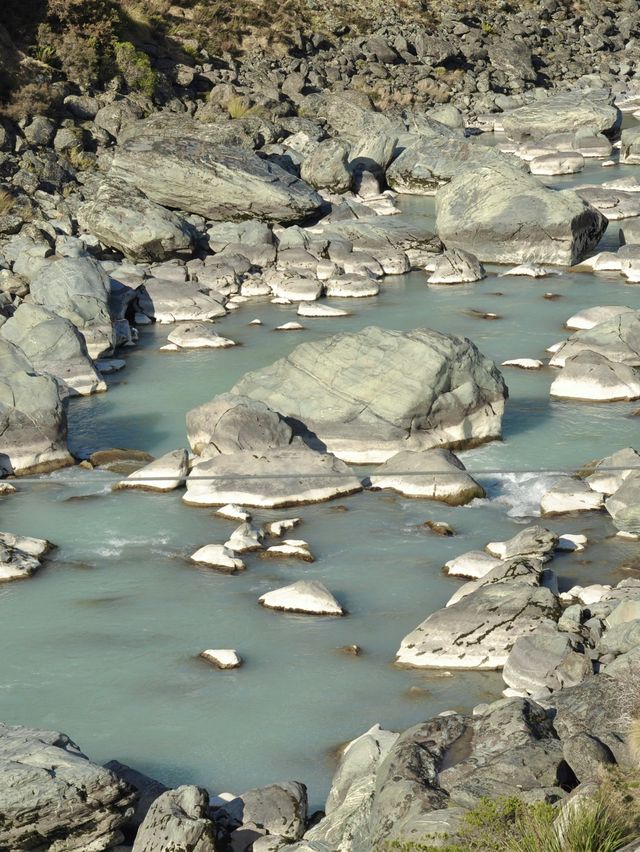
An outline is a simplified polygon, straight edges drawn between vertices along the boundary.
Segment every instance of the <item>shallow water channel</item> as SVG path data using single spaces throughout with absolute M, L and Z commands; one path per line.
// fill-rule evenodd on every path
M 468 467 L 486 487 L 491 497 L 460 509 L 373 491 L 304 509 L 254 513 L 256 521 L 300 515 L 305 521 L 295 534 L 310 542 L 315 564 L 269 560 L 248 553 L 245 573 L 229 577 L 189 563 L 186 557 L 202 544 L 225 541 L 236 525 L 214 517 L 212 510 L 184 507 L 179 492 L 163 495 L 109 491 L 116 476 L 72 468 L 31 483 L 18 483 L 19 493 L 3 500 L 2 529 L 51 539 L 59 549 L 34 579 L 0 587 L 0 719 L 12 723 L 66 731 L 97 762 L 116 758 L 171 784 L 198 783 L 213 793 L 241 790 L 279 780 L 298 779 L 309 785 L 311 805 L 321 806 L 329 786 L 337 746 L 375 723 L 400 730 L 445 709 L 466 708 L 498 696 L 503 681 L 498 673 L 424 672 L 395 669 L 391 662 L 403 636 L 447 600 L 460 583 L 440 572 L 445 560 L 496 539 L 509 537 L 535 518 L 540 497 L 555 476 L 510 471 L 572 468 L 638 441 L 637 403 L 579 404 L 549 399 L 553 370 L 527 371 L 503 368 L 510 391 L 501 441 L 461 454 Z M 303 332 L 275 333 L 274 326 L 295 318 L 295 307 L 253 302 L 220 321 L 220 332 L 243 345 L 230 350 L 160 353 L 170 326 L 143 327 L 139 347 L 126 351 L 127 369 L 109 378 L 109 393 L 70 403 L 70 446 L 77 455 L 112 446 L 141 448 L 157 455 L 186 444 L 184 417 L 188 409 L 231 387 L 246 371 L 266 365 L 304 341 L 373 324 L 396 329 L 428 327 L 469 337 L 495 362 L 517 357 L 546 358 L 545 348 L 566 336 L 562 323 L 577 310 L 600 304 L 625 304 L 640 309 L 640 285 L 626 285 L 618 274 L 567 274 L 540 279 L 496 277 L 505 268 L 491 267 L 488 278 L 474 285 L 430 288 L 421 272 L 386 279 L 379 297 L 328 302 L 353 311 L 348 318 L 303 320 Z M 547 521 L 557 532 L 584 531 L 593 543 L 582 553 L 559 556 L 554 563 L 563 589 L 577 582 L 617 582 L 629 573 L 623 566 L 639 559 L 640 545 L 614 538 L 614 527 L 603 514 Z M 258 595 L 301 578 L 321 579 L 349 611 L 347 619 L 327 619 L 276 614 L 258 606 Z M 237 648 L 247 663 L 238 671 L 218 672 L 196 657 L 203 648 Z M 548 181 L 555 186 L 609 180 L 640 170 L 594 165 L 576 178 Z M 449 521 L 458 535 L 442 539 L 421 527 L 426 519 Z M 433 215 L 432 199 L 405 198 L 403 208 L 414 215 Z M 355 658 L 338 652 L 346 644 L 361 645 L 365 653 Z M 617 244 L 618 223 L 613 222 L 603 243 Z M 468 312 L 493 312 L 500 318 L 486 321 Z M 247 325 L 256 316 L 263 326 Z

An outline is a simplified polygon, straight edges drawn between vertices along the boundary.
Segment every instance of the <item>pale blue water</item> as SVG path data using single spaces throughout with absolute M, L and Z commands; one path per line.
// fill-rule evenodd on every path
M 0 718 L 8 722 L 65 730 L 95 760 L 120 759 L 169 783 L 198 782 L 217 794 L 293 777 L 309 785 L 313 805 L 322 805 L 333 769 L 331 750 L 376 722 L 399 730 L 448 708 L 469 708 L 500 693 L 501 677 L 494 673 L 428 673 L 397 670 L 390 664 L 403 636 L 443 603 L 460 583 L 441 574 L 442 563 L 456 554 L 514 534 L 527 516 L 550 481 L 509 475 L 480 477 L 494 499 L 455 509 L 383 493 L 364 493 L 337 502 L 349 511 L 337 512 L 333 503 L 276 512 L 257 512 L 256 521 L 299 514 L 305 521 L 295 534 L 307 540 L 318 561 L 311 565 L 246 556 L 247 572 L 231 577 L 191 565 L 185 558 L 204 543 L 225 541 L 235 524 L 215 518 L 210 510 L 183 507 L 180 494 L 110 493 L 111 475 L 75 469 L 59 472 L 35 484 L 19 484 L 19 493 L 3 500 L 3 529 L 49 538 L 60 546 L 50 563 L 31 581 L 0 586 Z M 467 287 L 427 288 L 422 272 L 386 280 L 380 296 L 346 303 L 354 315 L 344 319 L 306 319 L 303 332 L 275 333 L 274 326 L 294 318 L 295 308 L 254 302 L 221 321 L 220 330 L 244 345 L 230 350 L 173 354 L 158 352 L 171 327 L 143 328 L 139 348 L 127 352 L 127 369 L 109 379 L 109 393 L 71 402 L 71 446 L 78 454 L 113 446 L 134 447 L 158 454 L 185 444 L 184 416 L 188 409 L 229 388 L 244 373 L 281 357 L 302 341 L 373 324 L 400 329 L 425 326 L 469 337 L 496 362 L 515 357 L 546 357 L 545 347 L 566 336 L 562 322 L 577 310 L 599 304 L 627 304 L 640 309 L 640 286 L 626 285 L 615 275 L 567 275 L 542 279 L 497 278 L 495 266 L 486 280 Z M 504 439 L 462 455 L 473 470 L 572 467 L 638 441 L 637 403 L 604 405 L 550 401 L 548 391 L 554 372 L 504 369 L 511 395 L 504 421 Z M 581 555 L 565 555 L 555 561 L 563 586 L 596 580 L 616 582 L 625 575 L 618 565 L 637 554 L 639 545 L 612 538 L 613 527 L 604 515 L 546 522 L 557 531 L 585 531 L 596 542 Z M 263 592 L 303 577 L 322 579 L 349 611 L 348 618 L 327 620 L 270 613 L 256 603 Z M 195 657 L 206 647 L 236 647 L 247 662 L 238 672 L 217 672 Z M 459 534 L 442 539 L 419 528 L 427 518 L 449 521 Z M 617 178 L 622 170 L 595 167 L 579 177 L 580 181 Z M 356 659 L 336 652 L 339 645 L 360 644 L 366 653 Z M 432 210 L 432 201 L 405 199 L 405 210 Z M 495 312 L 502 318 L 491 322 L 466 315 L 469 309 Z M 562 295 L 556 302 L 542 298 L 547 290 Z M 254 316 L 263 319 L 262 327 L 247 326 Z

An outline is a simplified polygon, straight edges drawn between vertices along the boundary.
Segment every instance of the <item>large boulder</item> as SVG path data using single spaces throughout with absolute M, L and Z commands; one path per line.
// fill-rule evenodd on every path
M 0 724 L 0 848 L 14 852 L 45 849 L 49 852 L 99 852 L 118 843 L 122 836 L 120 829 L 133 811 L 134 793 L 128 785 L 107 769 L 93 764 L 65 734 Z
M 620 487 L 605 501 L 605 508 L 612 518 L 615 525 L 620 531 L 640 536 L 640 471 L 636 470 L 624 479 Z
M 71 322 L 36 304 L 23 302 L 9 319 L 0 328 L 0 337 L 17 346 L 22 350 L 38 372 L 48 373 L 58 380 L 65 392 L 71 395 L 85 395 L 108 389 L 105 382 L 95 368 L 88 354 L 84 339 Z
M 278 166 L 259 157 L 249 150 L 209 141 L 205 136 L 186 132 L 181 136 L 166 136 L 161 131 L 130 138 L 116 149 L 110 176 L 133 185 L 154 201 L 164 206 L 184 210 L 202 215 L 209 219 L 226 220 L 256 219 L 279 222 L 292 222 L 304 219 L 321 208 L 322 199 L 310 186 Z
M 216 842 L 215 824 L 208 818 L 209 796 L 205 790 L 194 786 L 182 786 L 163 793 L 153 801 L 137 833 L 132 852 L 169 852 L 169 850 L 188 850 L 194 852 L 215 852 L 221 848 Z
M 589 657 L 575 648 L 568 634 L 554 629 L 536 631 L 535 633 L 518 638 L 512 648 L 503 670 L 503 678 L 507 686 L 525 693 L 534 694 L 577 684 L 593 673 L 592 663 Z
M 20 348 L 0 338 L 0 469 L 6 473 L 44 472 L 71 464 L 72 460 L 66 446 L 67 423 L 65 411 L 56 380 L 49 375 L 37 373 Z
M 288 446 L 293 439 L 292 429 L 279 415 L 262 402 L 250 398 L 229 393 L 219 395 L 209 402 L 195 408 L 187 413 L 187 432 L 190 445 L 193 451 L 198 454 L 232 453 L 241 450 L 265 451 L 269 449 Z
M 193 230 L 183 218 L 150 200 L 134 186 L 117 180 L 107 180 L 99 186 L 95 195 L 80 207 L 77 218 L 81 229 L 95 236 L 108 247 L 114 248 L 136 261 L 149 261 L 160 260 L 176 252 L 191 249 L 193 242 Z
M 436 198 L 437 224 L 438 234 L 448 248 L 461 248 L 474 254 L 479 260 L 501 263 L 551 263 L 565 265 L 575 264 L 596 247 L 607 226 L 606 218 L 571 191 L 553 191 L 506 161 L 464 170 L 438 191 Z
M 560 611 L 558 600 L 548 588 L 539 585 L 542 577 L 542 565 L 536 560 L 515 559 L 494 568 L 480 580 L 468 584 L 470 591 L 464 594 L 461 589 L 456 601 L 444 608 L 435 612 L 403 639 L 395 661 L 400 665 L 415 667 L 430 667 L 495 669 L 503 667 L 516 640 L 537 630 L 543 625 L 557 621 Z
M 393 162 L 387 171 L 386 178 L 390 187 L 399 193 L 429 195 L 433 195 L 439 187 L 448 182 L 463 169 L 483 165 L 489 166 L 511 160 L 508 156 L 496 149 L 475 143 L 442 126 L 436 130 L 425 129 L 410 142 Z M 514 159 L 514 166 L 526 170 L 526 166 L 517 166 Z
M 518 141 L 525 139 L 542 140 L 545 136 L 560 131 L 574 131 L 580 128 L 586 127 L 599 132 L 610 132 L 616 128 L 620 120 L 620 112 L 613 104 L 610 92 L 606 90 L 595 90 L 587 92 L 562 92 L 518 108 L 504 116 L 502 124 L 508 138 Z
M 370 327 L 359 332 L 339 334 L 332 337 L 299 345 L 290 355 L 261 370 L 245 375 L 231 392 L 263 401 L 274 410 L 299 423 L 339 458 L 353 462 L 383 462 L 400 450 L 420 450 L 438 446 L 471 446 L 500 436 L 501 420 L 507 389 L 499 371 L 470 341 L 426 329 L 402 332 Z
M 141 310 L 147 317 L 160 323 L 170 323 L 182 321 L 209 321 L 227 314 L 224 306 L 225 298 L 217 291 L 195 281 L 184 281 L 178 282 L 162 278 L 149 278 L 137 289 L 137 302 Z
M 86 256 L 56 258 L 45 262 L 31 282 L 30 291 L 34 302 L 71 321 L 84 337 L 90 357 L 97 358 L 113 349 L 115 338 L 109 310 L 110 285 L 109 276 L 95 260 Z
M 372 473 L 370 480 L 372 489 L 383 489 L 388 488 L 410 497 L 437 500 L 454 506 L 463 505 L 476 498 L 485 497 L 484 489 L 467 473 L 463 464 L 454 454 L 447 450 L 439 448 L 417 452 L 403 451 L 396 454 Z

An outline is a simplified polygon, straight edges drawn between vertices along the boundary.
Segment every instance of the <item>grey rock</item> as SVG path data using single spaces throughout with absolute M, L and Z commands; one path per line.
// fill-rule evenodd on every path
M 24 352 L 36 371 L 50 374 L 59 381 L 64 392 L 70 395 L 85 395 L 108 389 L 106 384 L 95 368 L 88 354 L 84 339 L 70 321 L 58 316 L 54 312 L 35 304 L 24 302 L 18 306 L 13 315 L 0 327 L 0 337 L 17 346 Z
M 232 453 L 241 450 L 265 451 L 271 449 L 290 446 L 293 436 L 292 429 L 280 416 L 263 403 L 245 396 L 229 393 L 219 395 L 209 402 L 190 410 L 187 415 L 187 434 L 190 445 L 195 453 L 200 454 Z
M 449 249 L 436 262 L 434 270 L 427 280 L 429 284 L 435 284 L 439 285 L 446 284 L 471 283 L 483 279 L 486 275 L 485 269 L 474 255 L 459 249 Z
M 623 130 L 621 136 L 620 162 L 628 164 L 636 164 L 640 163 L 640 128 L 636 127 L 630 127 Z
M 130 787 L 107 769 L 93 764 L 65 734 L 0 724 L 0 811 L 2 818 L 0 829 L 0 847 L 15 852 L 45 849 L 51 852 L 84 852 L 89 849 L 99 852 L 118 843 L 122 836 L 120 830 L 133 809 L 134 795 Z
M 328 139 L 320 142 L 316 148 L 304 159 L 301 169 L 301 178 L 316 189 L 324 189 L 338 193 L 347 191 L 351 184 L 351 175 L 348 169 L 349 147 L 346 142 L 336 139 Z
M 566 351 L 574 351 L 577 347 L 567 345 L 561 356 L 564 360 L 564 366 L 552 383 L 550 389 L 550 396 L 567 399 L 577 399 L 602 402 L 609 402 L 623 400 L 631 400 L 640 398 L 640 377 L 634 369 L 628 365 L 611 360 L 601 353 L 584 348 L 572 355 L 567 355 Z
M 418 450 L 440 445 L 463 446 L 499 437 L 501 416 L 507 391 L 500 373 L 469 341 L 425 329 L 401 332 L 371 327 L 355 333 L 347 333 L 299 345 L 290 355 L 259 371 L 248 374 L 235 385 L 231 392 L 261 400 L 278 412 L 301 423 L 332 452 L 349 461 L 383 462 L 400 449 Z M 405 370 L 408 363 L 415 365 L 411 371 Z
M 611 750 L 597 738 L 586 733 L 582 732 L 566 738 L 563 743 L 563 755 L 567 763 L 574 773 L 579 782 L 583 783 L 590 780 L 598 778 L 602 772 L 603 768 L 616 762 Z
M 161 278 L 145 279 L 144 285 L 138 288 L 136 297 L 140 310 L 148 317 L 160 323 L 168 323 L 184 321 L 209 321 L 227 314 L 224 304 L 226 300 L 220 293 L 199 282 L 187 281 L 178 282 Z
M 233 220 L 255 218 L 268 221 L 289 222 L 302 220 L 320 208 L 323 200 L 307 184 L 279 167 L 261 159 L 251 151 L 211 142 L 201 135 L 192 135 L 185 132 L 183 136 L 143 135 L 131 138 L 118 147 L 112 165 L 111 175 L 135 186 L 154 201 L 164 206 L 186 210 L 212 219 Z
M 536 72 L 533 67 L 531 51 L 524 41 L 511 38 L 504 38 L 490 45 L 488 49 L 488 53 L 492 68 L 506 73 L 510 78 L 531 83 L 536 81 Z
M 605 507 L 618 530 L 634 534 L 640 534 L 640 472 L 635 472 L 624 480 L 622 484 L 605 502 Z
M 447 183 L 463 170 L 483 165 L 489 167 L 506 162 L 511 162 L 511 158 L 494 148 L 477 144 L 458 136 L 454 131 L 442 126 L 436 130 L 424 129 L 420 135 L 416 135 L 393 162 L 387 171 L 386 178 L 390 187 L 400 193 L 431 195 L 441 186 Z M 526 168 L 513 162 L 513 168 Z
M 554 690 L 579 683 L 594 673 L 590 659 L 584 654 L 574 650 L 567 634 L 552 630 L 538 630 L 534 634 L 518 638 L 512 648 L 503 670 L 503 678 L 508 687 L 534 695 L 544 689 Z
M 565 131 L 574 131 L 582 127 L 588 127 L 600 132 L 611 132 L 620 122 L 620 113 L 613 104 L 609 91 L 603 90 L 594 90 L 586 93 L 578 92 L 562 92 L 519 108 L 504 116 L 502 123 L 507 137 L 518 141 L 524 138 L 540 139 L 561 129 Z
M 546 187 L 535 178 L 506 162 L 464 170 L 445 186 L 439 189 L 436 198 L 437 224 L 438 234 L 448 248 L 460 248 L 475 254 L 480 260 L 502 263 L 549 263 L 571 265 L 577 262 L 594 248 L 604 232 L 607 222 L 604 216 L 569 190 L 554 191 Z
M 190 852 L 215 852 L 220 849 L 215 838 L 215 825 L 208 817 L 209 798 L 206 790 L 193 786 L 182 786 L 161 794 L 150 806 L 146 816 L 137 833 L 132 852 L 168 852 L 168 850 L 184 850 Z
M 112 351 L 114 344 L 114 333 L 109 310 L 110 278 L 95 260 L 87 256 L 48 259 L 31 282 L 31 295 L 34 302 L 71 321 L 84 337 L 89 357 L 96 358 Z
M 502 559 L 512 559 L 518 557 L 532 557 L 545 561 L 551 558 L 558 543 L 558 538 L 557 534 L 541 526 L 532 526 L 522 530 L 510 539 L 500 542 L 490 542 L 485 548 L 489 553 Z
M 241 810 L 240 816 L 242 828 L 245 832 L 254 829 L 258 832 L 281 837 L 284 841 L 293 841 L 301 839 L 306 825 L 307 813 L 307 794 L 305 785 L 298 782 L 284 782 L 246 791 L 239 797 Z M 233 843 L 233 833 L 231 837 Z
M 141 824 L 146 816 L 150 806 L 158 797 L 168 789 L 164 784 L 116 760 L 112 760 L 105 764 L 105 768 L 131 787 L 137 794 L 137 799 L 135 803 L 135 809 L 127 824 L 137 829 Z
M 51 376 L 35 372 L 31 363 L 19 348 L 5 340 L 0 340 L 0 469 L 8 473 L 44 472 L 71 464 L 72 460 L 66 448 L 67 422 L 57 383 Z
M 585 350 L 598 353 L 611 361 L 633 367 L 640 367 L 640 311 L 633 311 L 624 313 L 599 323 L 592 328 L 574 333 L 553 355 L 550 361 L 550 366 L 563 366 L 567 359 Z
M 612 626 L 603 634 L 598 643 L 597 649 L 599 654 L 612 654 L 616 656 L 632 651 L 640 645 L 640 619 L 636 619 Z
M 101 183 L 94 196 L 80 207 L 77 216 L 81 229 L 95 235 L 104 244 L 119 251 L 136 261 L 148 261 L 161 260 L 176 252 L 190 249 L 193 245 L 194 235 L 193 229 L 183 218 L 153 202 L 133 186 L 120 181 L 110 180 Z
M 513 560 L 492 570 L 479 581 L 473 590 L 445 608 L 435 612 L 404 638 L 396 657 L 396 662 L 402 666 L 494 669 L 503 667 L 516 640 L 531 633 L 550 621 L 555 622 L 561 613 L 557 598 L 549 589 L 538 585 L 541 578 L 541 564 L 535 561 Z

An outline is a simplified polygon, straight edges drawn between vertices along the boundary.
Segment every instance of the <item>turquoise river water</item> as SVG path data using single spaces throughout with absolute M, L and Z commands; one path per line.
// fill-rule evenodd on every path
M 114 475 L 75 468 L 27 483 L 2 503 L 2 529 L 51 539 L 59 548 L 33 580 L 0 587 L 0 719 L 12 723 L 66 731 L 97 762 L 116 758 L 171 784 L 198 783 L 214 794 L 292 778 L 306 782 L 314 806 L 321 806 L 329 786 L 337 746 L 375 723 L 400 730 L 447 708 L 467 708 L 498 696 L 503 683 L 498 673 L 400 671 L 391 664 L 402 637 L 449 598 L 460 582 L 442 575 L 441 566 L 450 557 L 512 535 L 535 518 L 539 498 L 555 477 L 520 473 L 478 475 L 491 497 L 458 509 L 383 492 L 367 492 L 336 502 L 277 512 L 255 512 L 255 521 L 300 515 L 304 523 L 295 533 L 310 543 L 316 563 L 279 562 L 248 555 L 245 573 L 230 577 L 190 564 L 186 557 L 202 544 L 225 541 L 236 524 L 216 518 L 211 510 L 184 507 L 180 491 L 163 495 L 111 492 Z M 272 362 L 303 341 L 372 324 L 399 329 L 427 327 L 470 337 L 490 358 L 546 357 L 545 348 L 566 336 L 562 323 L 577 310 L 600 304 L 625 304 L 640 309 L 640 286 L 628 285 L 616 274 L 567 274 L 540 279 L 498 278 L 499 267 L 490 267 L 487 279 L 474 285 L 429 289 L 421 272 L 386 279 L 379 297 L 349 302 L 350 318 L 305 320 L 302 332 L 274 333 L 274 326 L 294 318 L 295 306 L 275 306 L 266 301 L 243 307 L 220 322 L 220 331 L 243 345 L 234 349 L 173 354 L 158 351 L 171 327 L 144 327 L 138 347 L 126 352 L 127 369 L 109 378 L 109 393 L 70 402 L 70 446 L 78 454 L 113 446 L 140 448 L 157 455 L 186 444 L 184 417 L 190 408 L 229 388 L 247 371 Z M 504 368 L 510 394 L 503 426 L 504 440 L 460 455 L 471 471 L 570 468 L 638 441 L 637 404 L 577 404 L 549 399 L 553 370 L 526 371 Z M 584 553 L 563 555 L 554 561 L 562 587 L 594 581 L 616 582 L 629 573 L 623 566 L 637 559 L 640 545 L 620 540 L 604 514 L 548 521 L 556 531 L 585 531 L 592 543 Z M 301 578 L 320 578 L 351 613 L 345 619 L 326 619 L 275 614 L 257 605 L 261 593 Z M 239 670 L 219 673 L 196 657 L 203 648 L 237 648 L 247 663 Z M 635 170 L 593 166 L 575 180 L 550 180 L 554 186 L 617 178 Z M 435 537 L 421 526 L 426 519 L 449 521 L 458 533 L 452 538 Z M 404 211 L 432 216 L 433 200 L 404 199 Z M 345 656 L 336 649 L 355 642 L 365 650 L 360 657 Z M 603 245 L 617 243 L 617 223 L 612 223 Z M 495 312 L 500 318 L 487 322 L 469 311 Z M 545 300 L 548 290 L 561 298 Z M 263 326 L 247 325 L 256 316 Z

